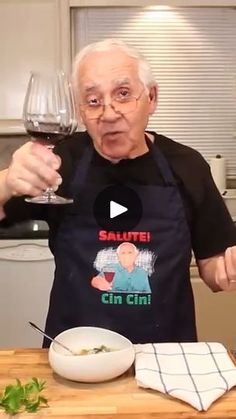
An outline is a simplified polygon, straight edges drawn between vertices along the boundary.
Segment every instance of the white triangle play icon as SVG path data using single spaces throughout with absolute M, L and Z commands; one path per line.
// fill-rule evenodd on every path
M 127 211 L 128 211 L 128 208 L 122 205 L 121 205 L 114 201 L 110 201 L 110 218 L 114 218 L 118 216 Z

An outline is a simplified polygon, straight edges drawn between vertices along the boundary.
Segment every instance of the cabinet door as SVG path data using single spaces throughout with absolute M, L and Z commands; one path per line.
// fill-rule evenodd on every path
M 0 120 L 13 119 L 20 119 L 22 115 L 22 109 L 24 97 L 28 79 L 32 70 L 43 71 L 47 72 L 55 69 L 60 66 L 59 57 L 59 17 L 58 2 L 54 0 L 0 0 L 0 48 L 1 54 L 0 77 Z
M 192 282 L 195 300 L 195 304 L 197 321 L 198 337 L 199 341 L 217 341 L 222 343 L 229 349 L 236 349 L 236 329 L 235 325 L 236 311 L 236 295 L 234 292 L 230 293 L 224 292 L 213 293 L 203 282 L 200 278 L 194 278 Z

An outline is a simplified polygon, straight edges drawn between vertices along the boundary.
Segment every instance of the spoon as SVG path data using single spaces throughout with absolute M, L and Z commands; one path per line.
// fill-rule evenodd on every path
M 46 333 L 33 323 L 32 322 L 28 322 L 32 328 L 33 328 L 44 336 L 46 337 L 53 342 L 54 342 L 65 349 L 73 355 L 78 355 L 74 352 L 69 348 L 57 340 L 58 339 L 53 338 L 46 334 Z

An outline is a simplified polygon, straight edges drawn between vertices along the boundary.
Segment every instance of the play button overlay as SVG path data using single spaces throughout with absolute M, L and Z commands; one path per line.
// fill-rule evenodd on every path
M 142 216 L 142 206 L 141 201 L 137 193 L 132 189 L 128 187 L 120 185 L 116 185 L 114 186 L 109 186 L 99 193 L 94 204 L 94 215 L 98 225 L 103 229 L 109 231 L 129 231 L 136 227 Z
M 110 204 L 110 218 L 114 218 L 122 214 L 127 211 L 128 211 L 128 208 L 123 206 L 123 205 L 118 204 L 117 202 L 111 201 Z

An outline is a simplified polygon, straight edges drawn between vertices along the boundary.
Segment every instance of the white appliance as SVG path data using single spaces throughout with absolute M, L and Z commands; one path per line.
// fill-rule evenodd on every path
M 0 240 L 0 348 L 19 347 L 41 347 L 42 343 L 42 336 L 35 331 L 28 325 L 28 321 L 32 321 L 40 327 L 44 329 L 46 316 L 48 308 L 49 299 L 54 273 L 54 260 L 47 243 L 46 239 L 14 239 L 10 240 Z
M 235 221 L 236 217 L 236 189 L 226 189 L 222 194 L 223 197 L 226 205 L 234 221 Z

